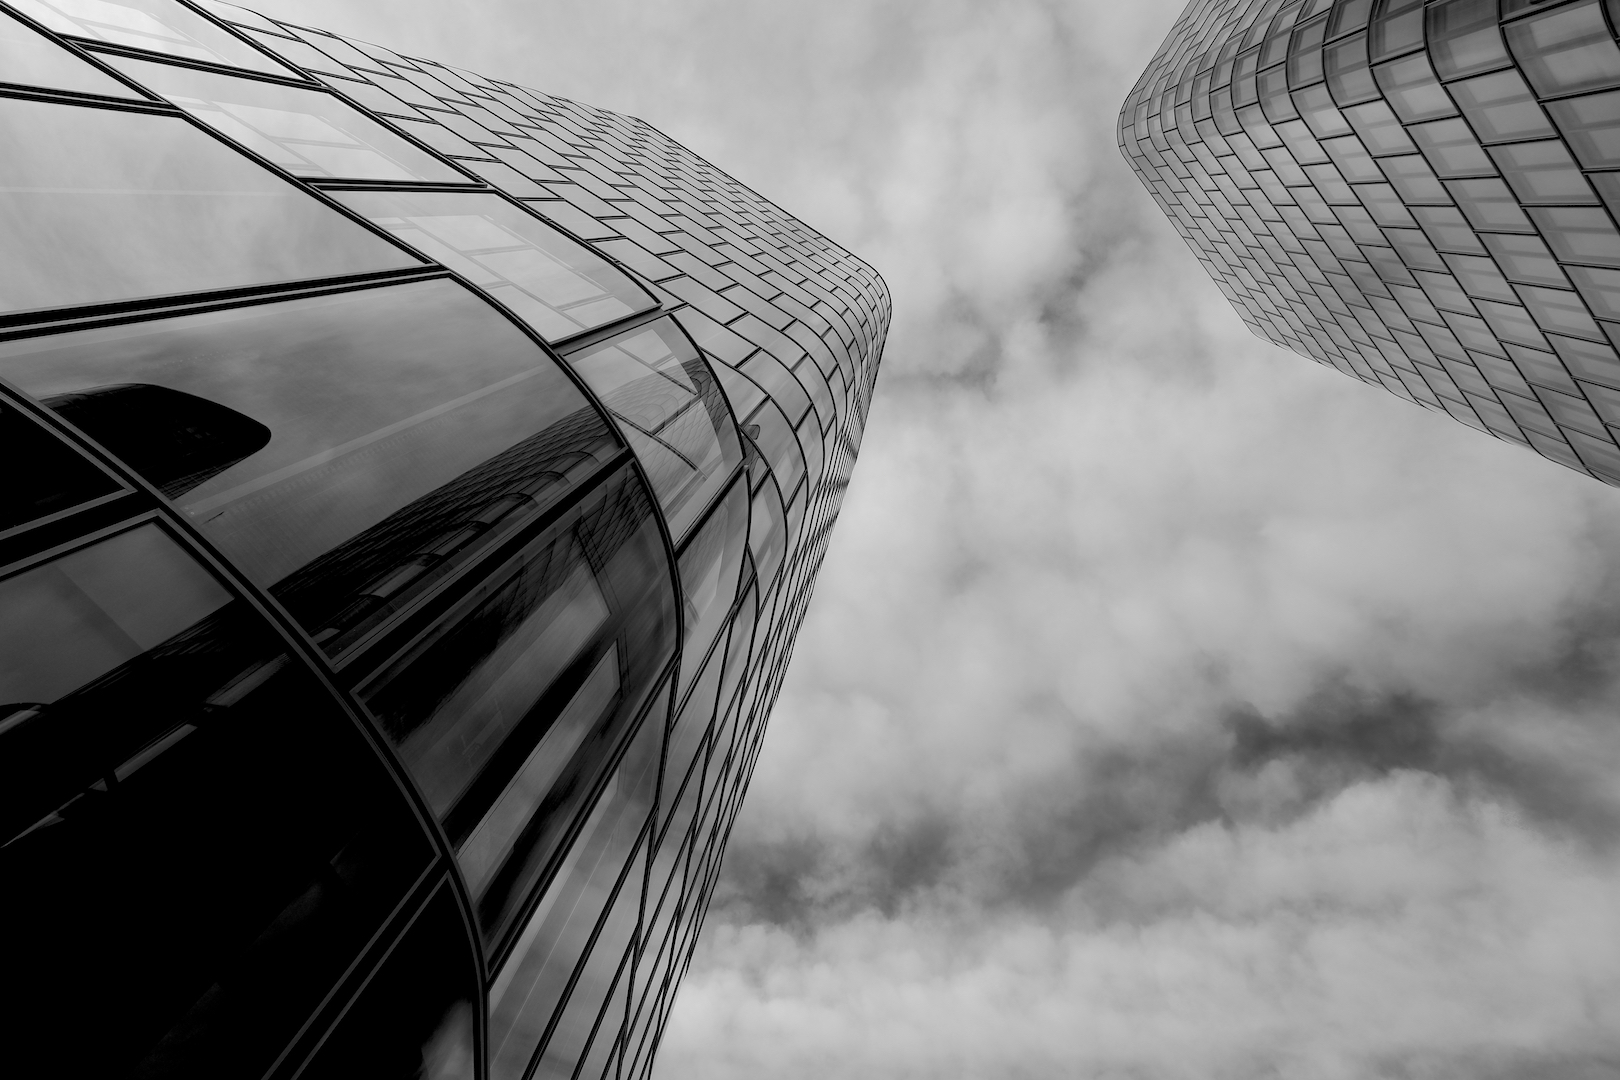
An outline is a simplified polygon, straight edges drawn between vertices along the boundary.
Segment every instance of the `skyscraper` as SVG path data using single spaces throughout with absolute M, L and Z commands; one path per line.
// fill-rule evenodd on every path
M 648 1075 L 858 450 L 891 308 L 873 269 L 642 121 L 208 1 L 6 0 L 0 18 L 0 435 L 8 452 L 0 525 L 0 850 L 7 1050 L 61 1076 L 630 1078 Z
M 1608 482 L 1620 484 L 1620 453 L 1611 424 L 1620 424 L 1620 230 L 1620 49 L 1614 41 L 1620 2 L 1595 0 L 1192 0 L 1127 99 L 1120 114 L 1119 145 L 1138 175 L 1252 331 L 1268 340 Z

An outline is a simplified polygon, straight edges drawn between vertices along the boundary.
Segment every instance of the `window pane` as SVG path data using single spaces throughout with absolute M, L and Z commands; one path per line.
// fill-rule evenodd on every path
M 615 889 L 628 890 L 639 906 L 642 864 L 635 856 L 655 797 L 663 730 L 661 713 L 643 724 L 546 891 L 490 985 L 489 1052 L 491 1080 L 519 1080 L 546 1031 L 593 932 L 615 898 Z M 634 918 L 619 946 L 620 954 L 634 931 Z
M 107 62 L 229 138 L 293 174 L 302 177 L 467 182 L 463 175 L 327 92 L 295 87 L 108 55 Z
M 1585 0 L 1510 24 L 1507 28 L 1508 41 L 1519 64 L 1539 93 L 1544 96 L 1610 87 L 1620 83 L 1620 52 L 1609 32 L 1597 0 Z
M 1563 272 L 1547 247 L 1538 236 L 1529 235 L 1482 234 L 1481 238 L 1489 249 L 1496 262 L 1510 280 L 1527 283 L 1566 286 L 1567 282 Z
M 1620 166 L 1620 90 L 1551 102 L 1546 107 L 1583 166 L 1590 168 L 1611 168 Z
M 0 79 L 8 83 L 141 100 L 140 95 L 40 33 L 6 13 L 0 11 Z
M 656 302 L 612 264 L 535 216 L 494 195 L 466 193 L 335 192 L 334 197 L 431 258 L 459 272 L 517 314 L 549 342 L 559 341 L 654 306 Z
M 1424 0 L 1382 0 L 1371 21 L 1369 40 L 1371 57 L 1376 61 L 1414 50 L 1422 46 L 1424 38 Z
M 65 510 L 119 490 L 121 485 L 72 447 L 18 409 L 0 401 L 0 460 L 14 463 L 7 480 L 5 498 L 0 504 L 0 532 Z
M 15 99 L 0 99 L 0 140 L 9 150 L 0 159 L 0 310 L 16 311 L 364 272 L 418 265 L 416 260 L 184 122 L 171 117 L 86 108 Z
M 1494 174 L 1494 169 L 1490 160 L 1465 123 L 1457 118 L 1415 125 L 1408 130 L 1430 164 L 1438 175 L 1448 177 Z
M 1561 141 L 1556 139 L 1491 147 L 1490 151 L 1492 158 L 1523 204 L 1597 203 L 1597 198 Z
M 1403 121 L 1409 122 L 1455 115 L 1456 110 L 1446 92 L 1439 84 L 1425 54 L 1417 54 L 1380 65 L 1375 70 L 1376 80 L 1390 104 Z
M 1335 37 L 1366 25 L 1373 0 L 1339 0 L 1330 18 L 1328 37 Z
M 1326 80 L 1334 100 L 1340 107 L 1378 97 L 1377 86 L 1368 67 L 1366 35 L 1357 35 L 1328 46 L 1323 51 Z
M 457 284 L 439 280 L 8 343 L 0 347 L 0 374 L 60 407 L 90 395 L 106 403 L 64 414 L 90 427 L 91 436 L 115 442 L 141 432 L 120 418 L 118 402 L 132 384 L 179 393 L 171 426 L 189 431 L 203 415 L 221 437 L 161 476 L 183 510 L 254 582 L 271 589 L 328 651 L 336 655 L 355 648 L 386 622 L 479 559 L 619 452 L 612 435 L 557 365 L 518 330 Z M 256 431 L 269 433 L 255 448 L 239 439 Z
M 1476 230 L 1494 231 L 1532 232 L 1533 228 L 1514 195 L 1501 180 L 1474 179 L 1446 181 L 1446 187 Z
M 14 0 L 18 9 L 55 31 L 174 56 L 249 69 L 289 77 L 299 76 L 175 0 Z
M 736 597 L 738 578 L 747 546 L 748 500 L 746 481 L 740 477 L 681 552 L 679 560 L 685 606 L 686 636 L 683 667 L 686 684 L 720 629 Z
M 155 524 L 113 535 L 0 582 L 0 762 L 0 877 L 29 886 L 0 891 L 0 918 L 31 931 L 8 942 L 6 975 L 31 991 L 12 998 L 8 1019 L 44 1041 L 61 1076 L 208 1075 L 223 1061 L 259 1076 L 434 856 L 397 786 L 359 731 L 266 624 Z M 87 1019 L 95 1023 L 95 1039 L 82 1037 Z
M 1449 88 L 1457 103 L 1474 128 L 1480 140 L 1487 143 L 1517 139 L 1547 137 L 1557 134 L 1523 79 L 1515 71 L 1504 71 L 1452 84 Z
M 1620 237 L 1604 210 L 1600 208 L 1560 207 L 1533 207 L 1528 212 L 1560 261 L 1611 266 L 1620 266 Z
M 669 568 L 650 504 L 633 473 L 625 468 L 418 633 L 390 664 L 358 689 L 445 826 L 472 891 L 487 945 L 493 947 L 511 926 L 628 725 L 641 715 L 674 650 L 674 608 Z M 662 725 L 665 693 L 660 692 L 650 724 Z
M 785 554 L 786 538 L 786 523 L 781 501 L 774 484 L 767 480 L 755 494 L 751 510 L 749 544 L 762 583 L 772 582 Z
M 312 1063 L 297 1075 L 314 1080 L 350 1080 L 362 1076 L 384 1080 L 471 1080 L 475 1075 L 475 1008 L 478 1001 L 476 963 L 468 944 L 465 926 L 447 882 L 439 887 L 318 1051 Z
M 723 486 L 741 460 L 741 448 L 724 397 L 709 368 L 671 319 L 665 318 L 569 356 L 567 360 L 615 416 L 646 471 L 666 515 L 672 539 L 678 545 L 694 521 Z
M 1507 66 L 1509 61 L 1498 26 L 1497 0 L 1442 0 L 1427 8 L 1427 33 L 1429 53 L 1441 78 L 1448 79 Z

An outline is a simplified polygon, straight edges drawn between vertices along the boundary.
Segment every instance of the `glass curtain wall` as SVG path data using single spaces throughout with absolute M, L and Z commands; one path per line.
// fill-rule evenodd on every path
M 1620 5 L 1606 0 L 1192 0 L 1126 101 L 1119 120 L 1120 147 L 1143 182 L 1250 329 L 1263 338 L 1612 484 L 1620 483 L 1620 353 L 1620 52 L 1615 36 Z
M 29 466 L 0 505 L 0 872 L 29 885 L 0 895 L 16 933 L 5 976 L 7 1021 L 75 1076 L 645 1077 L 648 1073 L 859 448 L 891 309 L 872 268 L 641 121 L 221 4 L 166 0 L 0 0 L 0 439 Z

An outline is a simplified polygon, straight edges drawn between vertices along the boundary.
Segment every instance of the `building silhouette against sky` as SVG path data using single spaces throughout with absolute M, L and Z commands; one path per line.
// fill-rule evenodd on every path
M 641 121 L 219 4 L 160 0 L 7 0 L 0 12 L 0 426 L 9 464 L 0 521 L 0 899 L 8 926 L 3 1021 L 13 1061 L 34 1055 L 60 1077 L 646 1077 L 694 942 L 858 449 L 891 308 L 873 269 Z
M 1620 68 L 1616 0 L 1192 0 L 1127 99 L 1120 115 L 1119 144 L 1134 169 L 1242 318 L 1259 336 L 1573 468 L 1620 485 L 1620 453 L 1611 424 L 1620 423 Z

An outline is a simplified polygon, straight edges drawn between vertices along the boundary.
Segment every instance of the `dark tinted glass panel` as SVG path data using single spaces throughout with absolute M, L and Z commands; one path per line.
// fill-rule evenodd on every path
M 726 656 L 724 649 L 718 649 L 705 660 L 702 672 L 692 684 L 691 693 L 680 709 L 671 731 L 667 753 L 661 799 L 662 813 L 659 858 L 667 858 L 679 842 L 679 835 L 671 836 L 666 834 L 672 810 L 677 801 L 695 797 L 696 781 L 683 789 L 713 717 Z
M 0 310 L 14 311 L 371 271 L 416 265 L 417 261 L 177 118 L 0 98 L 0 197 Z
M 569 363 L 620 421 L 620 429 L 642 463 L 666 516 L 673 540 L 678 544 L 698 515 L 704 511 L 741 460 L 741 449 L 725 398 L 710 369 L 672 319 L 665 318 L 569 356 Z
M 598 1080 L 625 1022 L 630 985 L 633 942 L 639 923 L 640 882 L 628 882 L 617 898 L 565 1007 L 558 1016 L 556 1026 L 532 1076 L 532 1080 L 568 1080 L 576 1075 Z
M 493 945 L 509 927 L 625 730 L 641 713 L 673 653 L 674 610 L 669 570 L 649 501 L 628 467 L 597 487 L 550 529 L 489 571 L 478 585 L 425 627 L 358 691 L 396 745 L 458 852 L 487 940 Z
M 1497 0 L 1442 0 L 1427 8 L 1427 33 L 1429 53 L 1441 78 L 1448 79 L 1507 66 L 1509 60 L 1498 25 Z
M 332 95 L 325 92 L 108 55 L 107 62 L 229 138 L 292 173 L 302 177 L 465 182 L 466 178 L 438 159 Z
M 1368 20 L 1373 0 L 1338 0 L 1330 18 L 1328 37 L 1334 37 L 1365 26 Z
M 73 448 L 18 409 L 0 401 L 0 460 L 13 463 L 6 483 L 4 500 L 0 500 L 0 532 L 59 512 L 119 490 L 121 485 Z
M 640 728 L 542 898 L 531 914 L 490 988 L 489 1054 L 491 1080 L 519 1080 L 541 1042 L 595 929 L 612 905 L 618 888 L 628 890 L 639 906 L 644 863 L 637 857 L 656 790 L 663 729 L 659 712 Z
M 363 642 L 383 623 L 447 582 L 523 527 L 619 451 L 610 432 L 552 359 L 488 306 L 455 283 L 441 280 L 143 323 L 0 346 L 0 373 L 53 405 L 102 443 L 124 451 L 256 582 L 271 589 L 329 652 L 339 654 Z
M 398 1080 L 475 1080 L 475 1019 L 477 970 L 469 935 L 447 883 L 434 894 L 301 1075 L 310 1080 L 352 1080 L 357 1077 Z
M 1545 96 L 1611 87 L 1620 84 L 1620 53 L 1606 25 L 1598 0 L 1586 0 L 1511 23 L 1505 32 L 1514 56 L 1538 92 Z
M 15 0 L 15 7 L 55 31 L 175 56 L 292 77 L 296 74 L 175 0 Z
M 518 315 L 548 341 L 556 342 L 656 305 L 654 300 L 601 256 L 498 196 L 485 194 L 347 192 L 334 194 L 345 204 L 435 260 L 458 271 Z
M 688 680 L 713 641 L 736 596 L 739 575 L 747 545 L 748 496 L 745 478 L 739 478 L 680 553 L 680 573 L 683 590 L 686 639 L 684 647 L 683 680 Z
M 115 97 L 141 99 L 141 95 L 8 14 L 0 11 L 0 81 L 22 85 L 74 91 Z
M 59 1075 L 212 1076 L 263 1072 L 433 855 L 399 790 L 356 728 L 261 620 L 156 525 L 142 525 L 0 581 L 0 767 L 0 876 L 29 888 L 0 890 L 0 918 L 29 930 L 8 942 L 7 979 L 29 990 L 6 1019 L 48 1047 Z

